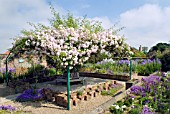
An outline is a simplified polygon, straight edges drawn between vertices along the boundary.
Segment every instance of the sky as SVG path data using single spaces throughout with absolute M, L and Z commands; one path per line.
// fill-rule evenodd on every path
M 47 25 L 50 25 L 48 20 L 52 17 L 49 4 L 52 4 L 56 11 L 63 15 L 67 14 L 68 11 L 72 13 L 76 17 L 81 17 L 86 15 L 88 19 L 93 20 L 101 21 L 104 28 L 108 29 L 116 24 L 116 28 L 123 27 L 125 28 L 118 33 L 121 35 L 125 35 L 126 41 L 130 46 L 138 48 L 140 45 L 145 46 L 149 48 L 160 42 L 164 42 L 168 43 L 170 40 L 170 0 L 0 0 L 0 53 L 6 52 L 12 45 L 13 39 L 22 34 L 20 31 L 24 29 L 28 30 L 33 28 L 27 23 L 30 22 L 35 24 L 40 23 Z

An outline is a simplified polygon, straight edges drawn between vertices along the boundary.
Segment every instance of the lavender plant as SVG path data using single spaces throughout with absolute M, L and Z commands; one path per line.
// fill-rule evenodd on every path
M 101 61 L 100 61 L 95 64 L 90 64 L 90 68 L 89 66 L 89 62 L 86 66 L 86 64 L 82 67 L 83 71 L 87 72 L 91 71 L 89 72 L 94 72 L 94 73 L 99 71 L 101 73 L 105 73 L 115 75 L 120 75 L 118 74 L 125 75 L 129 75 L 129 67 L 130 61 L 128 60 L 117 60 L 109 59 L 105 59 Z M 135 59 L 137 60 L 132 60 L 132 70 L 133 72 L 137 72 L 140 75 L 148 75 L 156 71 L 159 71 L 161 67 L 161 64 L 159 60 L 157 59 L 152 60 L 148 59 L 144 60 L 140 59 Z M 102 68 L 102 72 L 101 72 L 100 71 Z M 94 67 L 91 67 L 92 66 Z
M 10 105 L 4 106 L 6 105 L 1 105 L 0 108 L 0 110 L 4 110 L 15 111 L 16 109 L 17 108 Z
M 25 91 L 15 99 L 20 102 L 33 101 L 37 101 L 45 99 L 44 98 L 43 89 L 31 89 L 33 88 L 29 89 Z

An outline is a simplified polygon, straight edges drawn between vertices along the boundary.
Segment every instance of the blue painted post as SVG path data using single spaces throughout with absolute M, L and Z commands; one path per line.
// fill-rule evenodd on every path
M 67 99 L 68 103 L 67 104 L 67 109 L 70 110 L 70 71 L 69 66 L 68 64 L 67 71 Z

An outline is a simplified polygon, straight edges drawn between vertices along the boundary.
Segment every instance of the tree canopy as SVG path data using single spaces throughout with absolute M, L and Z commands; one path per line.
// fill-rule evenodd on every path
M 91 21 L 85 18 L 74 18 L 72 14 L 68 13 L 67 15 L 62 17 L 53 9 L 52 10 L 53 18 L 50 20 L 51 26 L 46 26 L 42 24 L 38 24 L 37 26 L 33 24 L 32 25 L 36 28 L 33 30 L 25 31 L 27 30 L 22 31 L 22 35 L 21 36 L 16 38 L 13 44 L 13 48 L 10 50 L 15 54 L 20 54 L 18 53 L 25 54 L 37 54 L 40 56 L 46 55 L 52 59 L 53 63 L 60 65 L 64 67 L 68 66 L 69 64 L 72 68 L 73 67 L 77 65 L 81 65 L 88 60 L 91 55 L 92 54 L 96 53 L 102 49 L 104 49 L 112 53 L 118 53 L 123 56 L 128 56 L 130 51 L 130 49 L 128 45 L 124 42 L 124 38 L 122 36 L 118 36 L 114 30 L 112 29 L 105 30 L 101 25 L 101 22 L 95 21 Z

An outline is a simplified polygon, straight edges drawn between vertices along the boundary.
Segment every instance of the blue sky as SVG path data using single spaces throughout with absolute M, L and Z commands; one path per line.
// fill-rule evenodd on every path
M 101 21 L 103 26 L 106 28 L 113 26 L 114 24 L 118 22 L 117 27 L 126 27 L 118 34 L 125 35 L 127 43 L 132 46 L 138 48 L 139 45 L 151 47 L 152 46 L 159 42 L 166 42 L 170 41 L 170 34 L 169 30 L 170 24 L 170 0 L 0 0 L 0 16 L 1 14 L 0 23 L 0 53 L 4 53 L 4 52 L 13 45 L 10 44 L 14 41 L 10 38 L 13 38 L 19 35 L 22 29 L 31 29 L 27 22 L 37 23 L 41 23 L 49 25 L 48 20 L 52 16 L 50 12 L 49 1 L 60 14 L 65 14 L 69 11 L 74 14 L 75 17 L 81 17 L 87 14 L 87 18 L 89 19 Z

